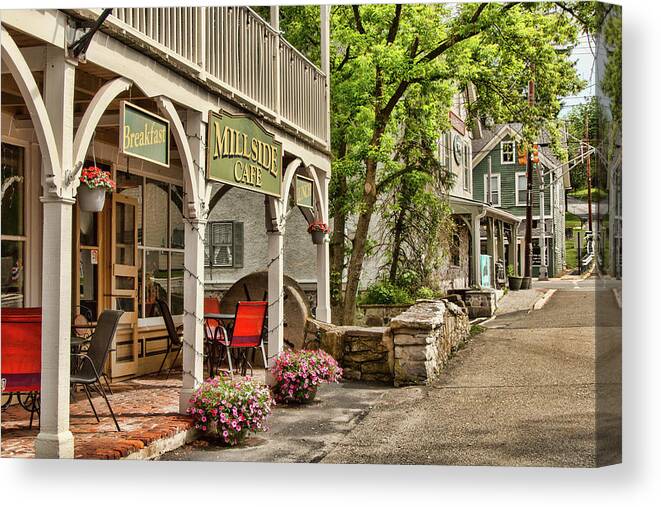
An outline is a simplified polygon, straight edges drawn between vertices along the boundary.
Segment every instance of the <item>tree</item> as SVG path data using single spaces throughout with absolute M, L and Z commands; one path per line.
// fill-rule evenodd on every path
M 431 4 L 340 6 L 334 7 L 332 21 L 332 139 L 334 156 L 331 205 L 334 221 L 331 243 L 333 280 L 340 280 L 346 253 L 348 255 L 346 291 L 338 303 L 342 307 L 341 322 L 353 323 L 357 292 L 369 237 L 369 227 L 380 195 L 390 184 L 412 172 L 412 168 L 399 160 L 395 154 L 406 97 L 423 92 L 434 82 L 437 92 L 448 96 L 470 81 L 477 87 L 479 100 L 471 108 L 472 116 L 487 115 L 497 121 L 520 121 L 525 124 L 524 135 L 531 141 L 545 119 L 555 119 L 560 108 L 559 97 L 575 92 L 582 86 L 566 52 L 577 40 L 578 24 L 573 16 L 551 4 L 541 3 L 474 3 L 457 5 Z M 524 90 L 530 78 L 535 78 L 538 99 L 534 107 L 528 108 Z M 347 220 L 351 214 L 357 215 L 353 238 L 347 239 Z M 448 100 L 439 112 L 437 116 L 446 118 L 450 105 Z M 437 132 L 446 126 L 439 122 L 435 127 Z
M 566 127 L 568 135 L 567 144 L 567 150 L 571 159 L 579 155 L 582 143 L 585 136 L 586 117 L 588 121 L 588 141 L 591 145 L 595 145 L 599 142 L 600 136 L 600 127 L 602 123 L 601 110 L 597 97 L 593 96 L 589 101 L 572 107 L 566 119 Z M 586 176 L 587 172 L 585 163 L 578 163 L 570 172 L 571 187 L 575 190 L 584 189 L 587 185 Z

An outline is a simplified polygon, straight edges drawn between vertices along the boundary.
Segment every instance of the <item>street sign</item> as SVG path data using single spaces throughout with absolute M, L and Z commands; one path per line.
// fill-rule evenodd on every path
M 207 179 L 213 180 L 264 194 L 280 197 L 282 182 L 282 144 L 275 140 L 275 136 L 247 115 L 233 115 L 222 111 L 219 113 L 209 112 L 207 151 Z
M 295 191 L 296 195 L 296 205 L 300 207 L 312 209 L 314 208 L 313 188 L 313 180 L 309 178 L 298 175 L 296 175 Z
M 148 161 L 169 168 L 170 136 L 170 125 L 168 120 L 126 101 L 122 101 L 120 105 L 120 152 L 126 155 Z

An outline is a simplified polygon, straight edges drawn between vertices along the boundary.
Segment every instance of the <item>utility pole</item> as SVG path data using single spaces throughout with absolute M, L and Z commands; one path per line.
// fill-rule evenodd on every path
M 543 281 L 548 280 L 548 265 L 546 260 L 547 256 L 545 239 L 546 234 L 545 221 L 545 190 L 544 171 L 540 169 L 538 164 L 539 190 L 539 198 L 540 230 L 539 235 L 540 257 L 540 265 L 538 277 L 538 280 Z
M 525 259 L 524 272 L 524 277 L 528 278 L 532 276 L 532 216 L 533 194 L 533 183 L 532 156 L 532 149 L 528 149 L 527 158 L 527 196 L 526 219 L 526 226 L 524 243 L 524 255 Z M 531 108 L 534 104 L 534 99 L 535 89 L 534 80 L 530 78 L 528 89 L 528 103 Z M 534 73 L 534 64 L 532 64 L 531 69 Z
M 591 181 L 591 157 L 589 152 L 587 156 L 586 166 L 586 170 L 588 197 L 588 230 L 591 234 L 593 229 L 592 214 Z M 589 136 L 588 119 L 589 113 L 586 108 L 585 127 L 585 148 L 587 152 L 589 140 Z

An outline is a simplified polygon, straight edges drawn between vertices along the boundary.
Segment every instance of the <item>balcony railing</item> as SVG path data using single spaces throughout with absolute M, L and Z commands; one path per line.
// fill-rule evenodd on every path
M 180 61 L 204 79 L 213 82 L 252 103 L 268 115 L 306 134 L 324 145 L 328 146 L 326 75 L 292 46 L 258 15 L 248 7 L 182 7 L 178 8 L 116 8 L 106 22 L 113 25 L 126 35 L 146 40 L 161 52 Z

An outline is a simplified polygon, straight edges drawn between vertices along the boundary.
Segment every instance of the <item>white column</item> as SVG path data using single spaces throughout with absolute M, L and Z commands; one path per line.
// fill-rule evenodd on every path
M 330 145 L 330 59 L 330 5 L 320 5 L 320 51 L 321 69 L 326 76 L 326 110 L 327 114 L 326 135 L 326 140 Z
M 205 155 L 204 139 L 205 131 L 202 114 L 194 111 L 188 111 L 186 117 L 186 134 L 191 157 L 190 163 L 195 167 L 191 179 L 184 177 L 185 202 L 185 242 L 184 265 L 185 270 L 184 281 L 184 346 L 182 352 L 182 387 L 180 393 L 180 412 L 185 414 L 192 393 L 204 381 L 204 326 L 203 322 L 204 308 L 204 238 L 206 230 L 206 220 L 202 202 L 194 202 L 191 186 L 195 185 L 199 200 L 205 199 L 205 177 L 204 173 Z
M 36 458 L 73 458 L 73 436 L 69 429 L 70 357 L 72 253 L 72 206 L 74 202 L 68 189 L 56 188 L 57 193 L 46 191 L 41 199 L 43 207 L 42 316 L 42 351 L 40 432 L 36 438 L 35 449 Z M 58 162 L 64 171 L 72 170 L 73 142 L 73 105 L 75 66 L 65 58 L 63 50 L 48 46 L 44 80 L 44 102 L 52 128 L 58 152 Z M 56 168 L 50 167 L 50 163 L 45 157 L 42 162 L 45 175 L 54 174 Z
M 184 289 L 184 315 L 183 319 L 184 329 L 184 346 L 182 351 L 183 361 L 182 371 L 183 369 L 182 387 L 180 393 L 180 412 L 184 414 L 188 407 L 191 396 L 195 389 L 203 382 L 204 354 L 204 331 L 203 326 L 204 304 L 204 237 L 206 221 L 193 218 L 185 220 Z
M 274 230 L 272 231 L 267 231 L 268 243 L 268 348 L 267 355 L 269 367 L 273 366 L 275 358 L 283 349 L 284 345 L 284 328 L 283 324 L 284 312 L 284 297 L 283 274 L 284 264 L 283 259 L 284 231 L 280 230 Z M 267 372 L 267 382 L 272 383 L 272 379 Z
M 42 351 L 40 431 L 36 440 L 35 449 L 37 458 L 73 458 L 73 436 L 69 429 L 70 363 L 71 352 L 70 345 L 71 319 L 71 277 L 72 207 L 74 199 L 47 196 L 40 199 L 43 204 L 43 254 L 42 275 Z
M 474 276 L 473 285 L 481 288 L 480 254 L 480 226 L 481 214 L 475 213 L 471 214 L 472 226 L 472 234 L 473 270 Z

